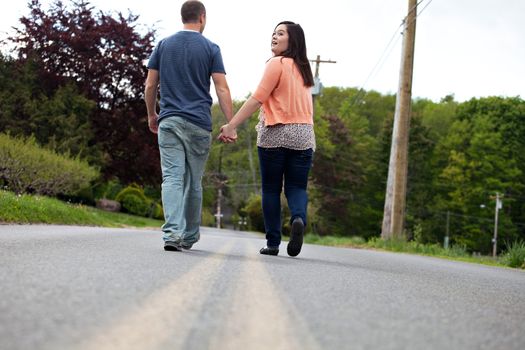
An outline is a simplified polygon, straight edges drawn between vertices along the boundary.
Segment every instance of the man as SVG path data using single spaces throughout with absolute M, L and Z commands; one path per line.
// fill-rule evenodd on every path
M 232 103 L 230 91 L 226 79 L 220 48 L 202 35 L 206 22 L 206 11 L 202 2 L 193 0 L 184 2 L 181 8 L 183 30 L 160 41 L 153 51 L 148 64 L 148 72 L 145 88 L 145 100 L 147 108 L 149 129 L 158 135 L 163 180 L 162 185 L 162 197 L 165 219 L 163 229 L 164 249 L 168 251 L 178 251 L 191 248 L 200 238 L 199 228 L 201 221 L 202 193 L 202 178 L 211 143 L 211 114 L 210 75 L 213 81 L 221 109 L 228 121 L 232 118 Z M 156 98 L 160 85 L 160 114 L 156 110 Z

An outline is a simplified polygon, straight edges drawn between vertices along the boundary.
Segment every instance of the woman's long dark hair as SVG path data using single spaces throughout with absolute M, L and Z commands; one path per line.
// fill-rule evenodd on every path
M 289 38 L 288 49 L 279 55 L 282 56 L 292 58 L 297 66 L 303 78 L 304 84 L 309 87 L 314 85 L 314 80 L 307 54 L 304 31 L 300 25 L 290 21 L 283 21 L 278 23 L 276 27 L 282 24 L 286 25 Z

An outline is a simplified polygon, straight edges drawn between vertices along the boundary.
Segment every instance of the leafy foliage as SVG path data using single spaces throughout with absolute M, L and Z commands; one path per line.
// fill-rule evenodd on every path
M 135 184 L 131 184 L 131 185 L 123 189 L 116 195 L 115 200 L 121 203 L 123 209 L 127 212 L 135 215 L 160 219 L 164 218 L 163 217 L 162 207 L 157 203 L 145 195 L 143 188 Z
M 512 145 L 517 143 L 517 139 L 505 138 L 503 132 L 507 127 L 507 120 L 495 116 L 494 111 L 505 109 L 506 102 L 499 99 L 490 98 L 479 100 L 472 100 L 460 106 L 458 120 L 453 123 L 448 135 L 444 138 L 439 150 L 441 158 L 449 157 L 438 177 L 446 186 L 446 192 L 436 201 L 437 207 L 443 210 L 451 210 L 465 215 L 461 220 L 461 231 L 454 234 L 453 240 L 475 251 L 489 251 L 491 244 L 492 228 L 485 225 L 481 226 L 476 222 L 472 222 L 468 217 L 484 217 L 490 220 L 493 212 L 485 210 L 479 206 L 489 202 L 494 202 L 491 198 L 496 192 L 505 193 L 522 193 L 524 184 L 522 179 L 523 173 L 517 162 L 517 157 Z M 503 215 L 501 219 L 502 229 L 502 239 L 512 241 L 516 239 L 517 231 L 510 222 L 510 217 Z M 472 105 L 483 105 L 488 108 L 476 108 L 472 112 Z
M 12 40 L 17 46 L 18 55 L 21 60 L 32 58 L 39 64 L 39 76 L 47 89 L 54 90 L 68 81 L 74 81 L 81 92 L 94 101 L 101 107 L 111 110 L 115 107 L 135 99 L 141 94 L 145 76 L 143 62 L 148 56 L 151 50 L 154 33 L 150 31 L 143 36 L 136 32 L 134 24 L 139 17 L 131 14 L 124 16 L 121 12 L 114 16 L 95 10 L 88 1 L 82 0 L 72 3 L 72 8 L 68 8 L 62 1 L 55 1 L 49 11 L 44 11 L 39 0 L 31 0 L 29 4 L 29 15 L 21 18 L 22 29 L 18 29 Z
M 262 196 L 254 194 L 248 198 L 246 206 L 244 209 L 249 219 L 249 225 L 251 229 L 256 230 L 261 232 L 265 232 L 264 227 L 264 221 L 262 211 Z
M 84 161 L 69 158 L 59 155 L 52 151 L 39 147 L 34 138 L 25 139 L 21 138 L 14 138 L 4 134 L 0 134 L 0 182 L 8 189 L 17 193 L 31 193 L 54 196 L 59 194 L 72 195 L 90 185 L 91 181 L 96 179 L 99 175 L 98 171 L 90 166 Z
M 100 148 L 94 145 L 94 136 L 90 116 L 96 104 L 79 93 L 74 85 L 70 84 L 59 87 L 52 95 L 48 96 L 42 92 L 38 84 L 33 62 L 22 63 L 0 56 L 0 131 L 8 132 L 12 135 L 28 136 L 33 135 L 38 143 L 61 153 L 86 159 L 93 164 L 101 164 L 98 160 L 101 155 Z
M 481 98 L 462 103 L 455 102 L 452 95 L 437 103 L 424 99 L 415 100 L 412 107 L 409 143 L 409 161 L 407 191 L 406 230 L 408 238 L 416 240 L 418 244 L 442 244 L 446 229 L 446 212 L 450 213 L 449 233 L 452 245 L 469 251 L 490 253 L 493 230 L 494 201 L 490 198 L 496 191 L 507 194 L 500 217 L 499 229 L 502 241 L 525 236 L 524 226 L 523 161 L 525 135 L 521 122 L 524 117 L 522 100 L 515 98 Z M 309 187 L 311 212 L 308 217 L 312 232 L 320 235 L 359 236 L 369 239 L 380 235 L 392 132 L 395 97 L 371 92 L 356 99 L 356 89 L 326 88 L 323 95 L 316 100 L 315 127 L 317 145 Z M 246 142 L 247 131 L 252 132 L 256 118 L 252 117 L 248 125 L 239 129 L 239 142 L 234 145 L 213 144 L 207 175 L 222 173 L 227 179 L 225 195 L 236 209 L 253 193 L 259 192 L 252 178 L 258 178 L 258 163 L 255 177 L 249 169 L 249 151 L 255 156 L 256 146 Z M 216 117 L 217 125 L 225 121 L 220 117 Z M 479 207 L 486 203 L 485 209 Z
M 17 60 L 11 66 L 26 73 L 25 84 L 10 83 L 20 88 L 22 95 L 11 95 L 9 105 L 16 108 L 2 118 L 25 116 L 17 122 L 17 134 L 32 135 L 38 128 L 38 143 L 55 145 L 58 151 L 67 151 L 87 158 L 92 163 L 101 165 L 105 178 L 117 177 L 126 184 L 135 181 L 158 184 L 160 180 L 159 156 L 155 137 L 148 130 L 144 103 L 141 98 L 146 74 L 144 63 L 152 51 L 154 31 L 149 30 L 143 35 L 136 30 L 137 15 L 119 13 L 112 15 L 96 10 L 86 0 L 72 1 L 69 7 L 61 1 L 56 0 L 48 10 L 43 10 L 40 0 L 30 0 L 29 5 L 29 14 L 20 19 L 21 26 L 10 40 L 16 45 Z M 86 154 L 86 145 L 94 151 L 90 156 Z
M 525 268 L 525 242 L 521 241 L 516 241 L 508 247 L 508 249 L 503 256 L 502 259 L 505 264 L 511 267 Z
M 97 11 L 86 0 L 70 1 L 68 6 L 57 0 L 45 11 L 38 0 L 30 0 L 28 15 L 21 18 L 21 26 L 10 40 L 16 46 L 15 57 L 0 55 L 0 131 L 16 136 L 32 137 L 33 143 L 100 167 L 105 178 L 92 191 L 93 196 L 115 197 L 122 187 L 134 182 L 146 189 L 146 197 L 159 199 L 160 163 L 156 136 L 148 132 L 145 107 L 141 97 L 146 73 L 143 63 L 151 53 L 155 32 L 149 29 L 142 34 L 137 29 L 137 15 L 112 15 Z M 447 231 L 453 246 L 472 252 L 489 253 L 494 226 L 494 192 L 503 193 L 503 208 L 499 213 L 500 242 L 525 240 L 525 103 L 521 98 L 486 97 L 458 103 L 451 94 L 438 102 L 422 99 L 413 100 L 410 129 L 406 216 L 406 236 L 417 244 L 441 244 Z M 371 241 L 380 234 L 390 150 L 396 96 L 351 88 L 328 87 L 315 100 L 314 124 L 317 144 L 309 186 L 309 230 L 317 235 L 359 236 Z M 212 225 L 220 188 L 225 218 L 250 216 L 253 229 L 264 230 L 260 205 L 260 180 L 255 128 L 258 119 L 256 114 L 238 129 L 238 141 L 234 144 L 213 143 L 204 179 L 203 218 Z M 217 104 L 212 109 L 214 136 L 226 121 Z M 17 177 L 3 175 L 3 183 L 19 181 Z M 140 211 L 139 201 L 128 206 Z M 242 101 L 236 101 L 234 110 L 242 106 Z M 283 204 L 283 216 L 288 214 Z M 36 191 L 26 186 L 23 190 Z

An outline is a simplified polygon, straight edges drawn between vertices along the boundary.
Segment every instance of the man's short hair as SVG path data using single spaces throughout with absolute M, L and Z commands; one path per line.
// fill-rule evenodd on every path
M 181 15 L 183 24 L 188 23 L 193 23 L 198 22 L 202 14 L 206 14 L 206 10 L 204 4 L 199 1 L 193 0 L 189 0 L 184 3 L 181 8 Z

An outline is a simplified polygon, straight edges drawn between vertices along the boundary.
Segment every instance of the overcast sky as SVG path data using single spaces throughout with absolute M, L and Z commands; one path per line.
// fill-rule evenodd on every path
M 355 87 L 376 90 L 383 93 L 396 93 L 398 84 L 402 37 L 400 24 L 408 9 L 408 0 L 260 0 L 203 0 L 207 10 L 207 26 L 203 34 L 221 47 L 232 96 L 241 100 L 256 89 L 266 61 L 270 56 L 270 38 L 275 25 L 282 20 L 290 20 L 300 24 L 305 32 L 309 58 L 314 59 L 318 54 L 323 59 L 338 62 L 321 64 L 319 74 L 323 86 Z M 417 19 L 413 96 L 438 100 L 453 93 L 458 101 L 464 101 L 473 97 L 496 96 L 525 96 L 525 0 L 421 0 L 419 12 L 428 5 Z M 140 16 L 139 23 L 157 29 L 157 41 L 181 29 L 180 8 L 183 1 L 149 0 L 91 0 L 91 4 L 102 11 L 129 11 Z M 9 27 L 19 25 L 18 18 L 28 13 L 26 0 L 3 1 L 0 16 L 0 33 L 3 38 Z M 42 0 L 45 8 L 52 1 Z

